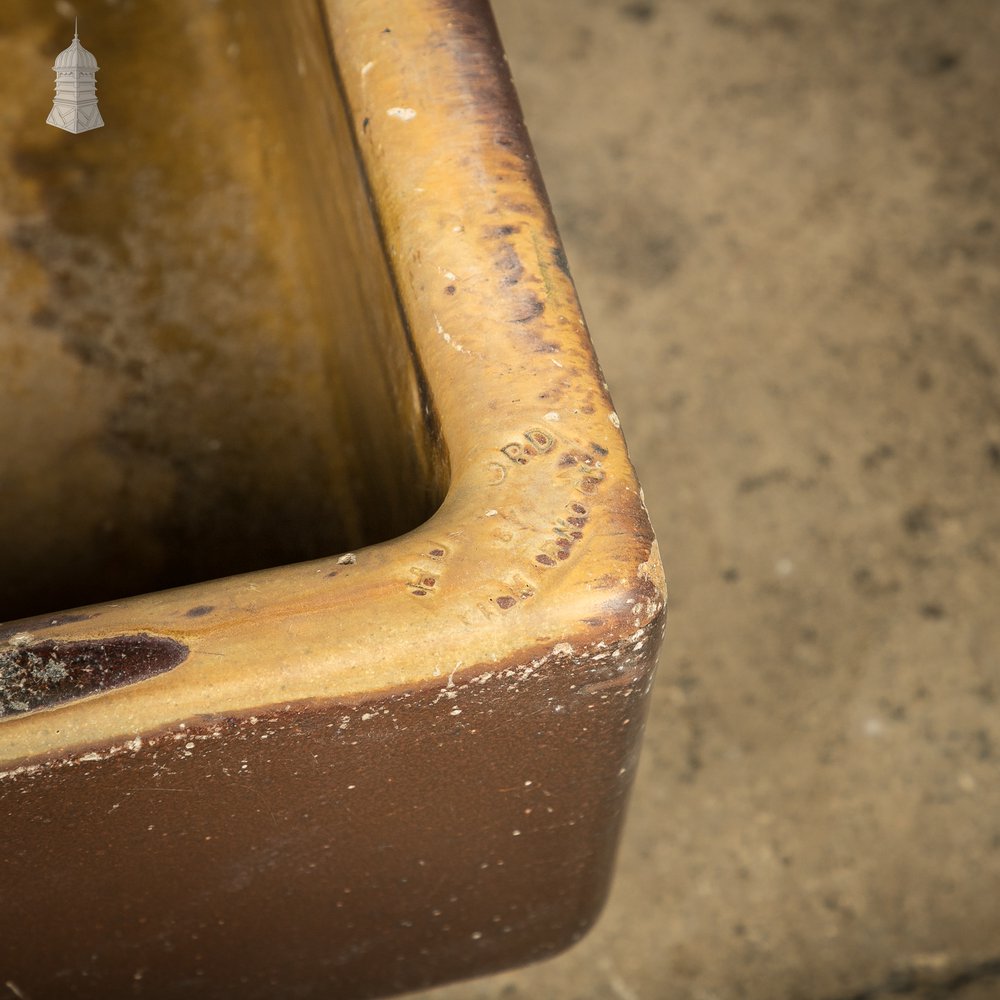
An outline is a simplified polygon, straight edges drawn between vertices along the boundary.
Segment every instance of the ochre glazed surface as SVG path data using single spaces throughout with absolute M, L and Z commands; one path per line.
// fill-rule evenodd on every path
M 665 596 L 659 557 L 614 411 L 591 347 L 488 10 L 470 2 L 303 3 L 287 16 L 322 25 L 338 75 L 317 83 L 343 95 L 389 266 L 382 299 L 399 304 L 397 350 L 408 359 L 394 385 L 413 384 L 412 409 L 424 423 L 412 467 L 435 466 L 412 485 L 425 506 L 436 477 L 449 478 L 444 502 L 430 520 L 393 540 L 307 562 L 15 622 L 0 630 L 0 675 L 27 685 L 30 697 L 5 695 L 0 708 L 0 864 L 23 909 L 16 928 L 4 922 L 0 958 L 19 985 L 95 996 L 128 988 L 140 995 L 326 995 L 377 996 L 538 957 L 575 940 L 603 900 L 663 625 Z M 92 905 L 52 916 L 65 885 Z M 129 641 L 146 656 L 146 669 L 131 668 Z M 350 171 L 331 168 L 331 184 Z
M 41 3 L 13 0 L 0 8 L 0 50 L 11 70 L 0 85 L 11 122 L 0 138 L 0 368 L 0 552 L 0 621 L 143 593 L 330 554 L 396 537 L 425 520 L 442 501 L 448 478 L 434 426 L 424 412 L 416 369 L 373 221 L 318 9 L 311 3 L 121 3 L 82 18 L 81 25 L 100 55 L 101 101 L 108 126 L 84 137 L 37 126 L 37 108 L 51 88 L 51 51 L 73 27 Z

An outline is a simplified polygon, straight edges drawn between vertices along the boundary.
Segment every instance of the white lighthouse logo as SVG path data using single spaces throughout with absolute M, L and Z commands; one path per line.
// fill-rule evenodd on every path
M 99 68 L 95 56 L 83 47 L 79 40 L 77 23 L 71 45 L 57 56 L 53 68 L 56 73 L 54 102 L 46 123 L 73 133 L 78 133 L 102 127 L 104 123 L 97 103 L 95 75 Z

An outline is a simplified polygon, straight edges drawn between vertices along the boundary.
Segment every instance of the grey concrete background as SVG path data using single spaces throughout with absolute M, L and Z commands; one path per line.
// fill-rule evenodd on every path
M 422 994 L 428 1000 L 547 998 L 555 1000 L 985 1000 L 1000 997 L 1000 257 L 1000 4 L 992 0 L 544 0 L 496 0 L 496 12 L 581 296 L 659 535 L 671 591 L 670 624 L 614 890 L 602 922 L 577 948 L 536 967 Z

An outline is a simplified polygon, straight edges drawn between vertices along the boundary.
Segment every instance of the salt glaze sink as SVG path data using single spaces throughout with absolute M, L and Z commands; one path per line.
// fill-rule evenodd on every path
M 6 0 L 0 12 L 4 128 L 0 148 L 0 422 L 0 621 L 0 681 L 0 981 L 14 997 L 378 997 L 546 957 L 580 938 L 605 899 L 664 621 L 664 585 L 657 549 L 611 401 L 592 350 L 488 6 L 469 0 L 143 1 L 81 7 L 80 39 L 96 56 L 103 129 L 76 137 L 46 126 L 53 56 L 70 42 L 70 23 L 36 0 Z

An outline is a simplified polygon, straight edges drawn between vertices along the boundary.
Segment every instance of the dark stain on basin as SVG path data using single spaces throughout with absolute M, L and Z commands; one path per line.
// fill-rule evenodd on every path
M 174 668 L 187 658 L 189 651 L 187 647 L 173 639 L 143 633 L 63 642 L 49 639 L 31 642 L 28 632 L 10 637 L 6 648 L 0 654 L 0 718 L 49 707 L 140 681 Z
M 69 624 L 77 623 L 90 620 L 98 616 L 93 613 L 84 613 L 63 613 L 37 616 L 26 618 L 0 625 L 0 642 L 4 642 L 19 633 L 28 633 L 45 628 L 54 628 Z
M 519 314 L 512 318 L 512 322 L 519 323 L 526 323 L 541 316 L 545 308 L 544 303 L 540 300 L 532 292 L 524 296 L 519 304 Z M 557 346 L 546 343 L 544 349 L 546 352 L 557 350 Z
M 553 247 L 551 253 L 553 262 L 566 277 L 572 280 L 567 258 L 564 250 L 561 245 Z
M 522 175 L 541 204 L 543 213 L 551 217 L 546 194 L 533 149 L 524 124 L 523 115 L 503 53 L 498 30 L 488 3 L 483 0 L 438 0 L 438 6 L 447 19 L 448 34 L 441 39 L 451 52 L 460 70 L 469 100 L 467 113 L 489 124 L 492 141 L 511 155 L 507 166 Z M 537 206 L 530 214 L 538 212 Z

